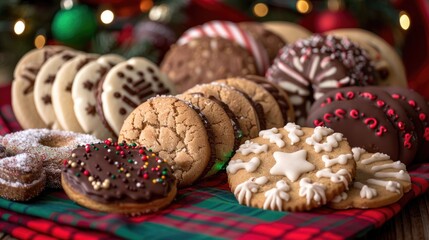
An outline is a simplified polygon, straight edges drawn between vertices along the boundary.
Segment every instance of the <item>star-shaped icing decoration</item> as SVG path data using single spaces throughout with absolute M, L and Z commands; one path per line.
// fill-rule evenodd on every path
M 300 150 L 292 153 L 278 152 L 274 152 L 273 156 L 276 162 L 276 163 L 270 170 L 270 174 L 275 175 L 283 175 L 287 177 L 290 181 L 294 182 L 304 173 L 306 173 L 315 169 L 314 165 L 306 160 L 307 154 L 307 150 Z

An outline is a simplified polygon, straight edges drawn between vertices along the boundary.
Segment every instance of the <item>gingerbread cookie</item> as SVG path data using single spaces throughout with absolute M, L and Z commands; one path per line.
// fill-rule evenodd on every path
M 373 62 L 379 78 L 378 85 L 389 86 L 407 87 L 407 81 L 405 67 L 400 57 L 394 48 L 382 38 L 375 34 L 364 29 L 352 28 L 348 28 L 346 29 L 337 29 L 326 32 L 325 34 L 331 34 L 337 36 L 349 38 L 367 51 L 369 56 Z
M 307 113 L 312 103 L 328 91 L 336 88 L 355 85 L 360 86 L 375 84 L 375 71 L 365 51 L 347 39 L 345 38 L 339 38 L 329 35 L 330 36 L 313 35 L 312 37 L 298 41 L 281 49 L 279 56 L 275 59 L 274 63 L 268 70 L 266 74 L 268 80 L 272 81 L 278 84 L 287 91 L 293 105 L 295 111 L 295 115 L 299 124 L 304 124 Z
M 90 62 L 95 60 L 98 57 L 95 55 L 90 55 L 82 54 L 77 56 L 63 64 L 61 68 L 57 72 L 55 80 L 52 86 L 52 105 L 55 112 L 56 118 L 59 123 L 65 130 L 77 132 L 84 132 L 77 119 L 73 108 L 72 89 L 73 82 L 78 71 L 83 67 Z
M 287 120 L 283 118 L 283 115 L 280 106 L 274 97 L 263 86 L 256 83 L 252 81 L 247 79 L 245 76 L 241 78 L 230 78 L 216 81 L 216 82 L 225 84 L 229 86 L 233 87 L 246 94 L 256 103 L 256 106 L 262 109 L 264 116 L 263 121 L 260 121 L 261 129 L 264 129 L 284 126 Z
M 25 54 L 16 65 L 14 73 L 14 80 L 12 83 L 12 107 L 17 120 L 23 129 L 32 128 L 43 128 L 47 126 L 38 114 L 34 101 L 34 86 L 36 77 L 42 65 L 52 56 L 59 52 L 64 51 L 65 47 L 57 46 L 47 46 L 40 49 L 34 49 Z
M 167 161 L 159 157 L 153 152 L 143 147 L 139 147 L 135 144 L 119 143 L 114 143 L 110 140 L 107 140 L 102 143 L 82 145 L 73 150 L 67 160 L 64 160 L 64 170 L 62 174 L 62 186 L 68 196 L 74 201 L 83 206 L 94 210 L 113 213 L 120 213 L 134 216 L 144 213 L 154 212 L 159 210 L 170 204 L 173 200 L 177 191 L 176 184 L 177 182 Z
M 286 43 L 281 37 L 274 32 L 266 28 L 263 24 L 256 22 L 241 22 L 237 24 L 239 28 L 251 34 L 256 41 L 262 44 L 262 45 L 267 52 L 269 60 L 272 61 L 277 55 L 279 51 Z
M 419 142 L 417 133 L 414 126 L 413 120 L 409 118 L 407 113 L 399 102 L 392 98 L 380 87 L 348 87 L 332 91 L 326 94 L 315 103 L 307 122 L 310 126 L 316 124 L 331 127 L 337 131 L 342 132 L 346 137 L 355 140 L 349 140 L 353 147 L 361 147 L 372 152 L 382 152 L 388 154 L 394 160 L 400 160 L 406 164 L 410 164 L 413 160 L 419 148 Z M 395 145 L 392 141 L 376 143 L 368 140 L 385 136 L 392 140 L 394 135 L 399 140 L 399 144 Z M 364 127 L 365 124 L 374 134 L 365 135 L 367 138 L 362 138 L 357 129 L 359 129 L 358 125 Z M 378 109 L 360 111 L 366 105 L 370 105 Z M 349 114 L 354 109 L 364 115 Z M 385 122 L 383 117 L 379 115 L 381 111 L 390 122 Z M 350 121 L 355 123 L 354 127 L 350 129 Z M 392 131 L 391 125 L 396 131 Z M 376 111 L 378 116 L 374 115 Z M 332 104 L 336 102 L 340 104 Z M 372 142 L 370 146 L 368 142 Z
M 214 164 L 215 150 L 211 129 L 208 121 L 200 111 L 188 102 L 183 101 L 173 96 L 163 96 L 152 98 L 146 101 L 135 109 L 126 119 L 120 132 L 119 141 L 134 142 L 158 153 L 160 157 L 168 161 L 174 170 L 174 174 L 178 180 L 178 186 L 181 187 L 189 186 L 202 175 L 206 168 L 211 168 L 210 164 Z
M 34 101 L 38 112 L 44 122 L 48 128 L 57 129 L 63 129 L 56 117 L 54 109 L 52 103 L 52 87 L 55 80 L 57 72 L 63 64 L 77 56 L 79 52 L 67 50 L 57 54 L 49 59 L 44 63 L 36 77 L 34 87 Z
M 203 177 L 208 177 L 213 175 L 225 167 L 226 164 L 240 144 L 241 131 L 238 120 L 226 104 L 213 97 L 205 97 L 204 94 L 198 93 L 193 94 L 182 94 L 177 96 L 178 98 L 189 102 L 196 107 L 200 109 L 201 113 L 206 117 L 211 126 L 215 148 L 216 157 L 214 164 L 207 164 L 213 166 L 210 168 L 206 168 L 208 173 L 202 173 Z
M 112 137 L 110 132 L 102 123 L 102 118 L 97 113 L 97 100 L 96 96 L 98 85 L 101 80 L 113 66 L 125 60 L 125 59 L 117 55 L 111 54 L 100 56 L 98 59 L 87 64 L 82 68 L 77 73 L 72 86 L 72 97 L 74 105 L 74 110 L 77 119 L 84 132 L 92 134 L 101 139 L 105 139 Z
M 255 60 L 259 75 L 263 75 L 268 67 L 269 65 L 269 60 L 267 52 L 261 44 L 249 33 L 244 31 L 235 23 L 228 21 L 213 20 L 215 21 L 210 21 L 198 26 L 191 28 L 184 32 L 182 36 L 178 39 L 177 43 L 180 45 L 185 44 L 193 40 L 193 39 L 207 36 L 213 38 L 221 37 L 222 38 L 227 39 L 238 44 L 247 50 Z
M 364 209 L 371 208 L 376 208 L 386 206 L 399 200 L 405 192 L 411 191 L 411 181 L 405 165 L 399 161 L 393 162 L 388 155 L 381 153 L 369 153 L 361 148 L 353 148 L 353 157 L 356 162 L 356 176 L 353 185 L 349 190 L 342 193 L 329 203 L 329 207 L 337 209 L 360 208 Z
M 145 58 L 140 57 L 136 57 L 120 63 L 113 67 L 107 74 L 101 82 L 97 94 L 97 105 L 98 115 L 101 116 L 102 121 L 106 128 L 110 130 L 112 136 L 117 137 L 125 119 L 131 111 L 135 109 L 139 105 L 146 100 L 157 95 L 175 94 L 172 84 L 163 73 L 160 72 L 157 66 Z
M 0 197 L 3 198 L 14 201 L 27 201 L 39 195 L 43 190 L 45 185 L 46 177 L 43 167 L 43 162 L 34 155 L 26 153 L 15 154 L 11 154 L 0 156 Z M 0 149 L 6 150 L 1 144 Z
M 245 142 L 236 152 L 226 168 L 230 187 L 240 204 L 260 208 L 281 211 L 300 211 L 309 210 L 323 205 L 329 202 L 340 193 L 348 189 L 355 173 L 355 163 L 352 158 L 351 148 L 342 134 L 325 127 L 303 128 L 291 122 L 282 128 L 274 128 L 261 131 L 258 137 Z
M 25 153 L 31 154 L 37 159 L 43 161 L 43 167 L 47 176 L 47 187 L 54 188 L 60 188 L 61 184 L 60 180 L 62 161 L 68 157 L 72 149 L 81 144 L 99 142 L 100 140 L 90 135 L 58 130 L 40 129 L 30 129 L 8 134 L 3 137 L 2 143 L 6 148 L 8 152 L 14 155 Z
M 255 104 L 251 98 L 244 93 L 234 88 L 228 86 L 224 84 L 216 83 L 209 84 L 204 84 L 198 85 L 186 91 L 185 93 L 201 93 L 208 97 L 212 96 L 226 104 L 237 117 L 239 122 L 242 133 L 241 143 L 248 139 L 256 137 L 258 133 L 261 129 L 260 124 L 260 118 L 264 118 L 263 112 L 258 110 L 255 106 Z
M 235 43 L 226 39 L 220 38 L 201 37 L 191 40 L 185 44 L 177 44 L 172 46 L 170 50 L 166 55 L 161 64 L 161 71 L 167 74 L 169 78 L 175 85 L 178 92 L 181 93 L 194 86 L 201 83 L 206 83 L 227 77 L 242 76 L 250 74 L 257 74 L 256 62 L 246 49 Z

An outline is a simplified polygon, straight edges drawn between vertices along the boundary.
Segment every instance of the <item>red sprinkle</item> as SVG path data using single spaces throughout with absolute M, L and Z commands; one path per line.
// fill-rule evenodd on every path
M 150 176 L 146 173 L 144 173 L 143 176 L 144 179 L 148 179 L 149 177 Z
M 327 113 L 326 114 L 325 113 L 323 117 L 326 122 L 330 123 L 331 122 L 330 117 L 331 119 L 332 115 L 333 114 Z
M 398 94 L 392 94 L 391 96 L 393 97 L 391 98 L 398 99 L 400 98 L 400 95 Z
M 314 126 L 324 126 L 325 125 L 324 122 L 317 119 L 313 121 Z
M 144 154 L 144 150 L 142 149 L 140 149 L 139 152 L 139 154 Z
M 86 170 L 82 173 L 86 176 L 89 176 L 90 174 L 88 170 Z
M 111 141 L 107 139 L 103 142 L 107 145 L 110 145 L 111 143 Z
M 67 160 L 63 160 L 63 164 L 65 167 L 68 163 L 68 161 Z
M 376 127 L 378 123 L 378 121 L 374 118 L 366 118 L 364 121 L 365 124 L 370 125 L 368 126 L 372 129 L 376 128 Z
M 378 100 L 377 103 L 378 107 L 383 107 L 385 104 L 385 102 L 381 100 Z
M 359 113 L 358 110 L 354 109 L 352 109 L 349 114 L 350 116 L 351 117 L 355 119 L 357 119 L 359 117 Z
M 422 121 L 424 121 L 426 119 L 426 115 L 424 113 L 420 113 L 419 115 L 419 119 Z
M 387 131 L 386 127 L 382 126 L 380 126 L 376 133 L 377 136 L 382 136 L 384 132 L 385 134 Z
M 340 118 L 344 118 L 345 112 L 346 114 L 345 110 L 341 109 L 336 109 L 335 111 L 335 115 Z
M 416 107 L 416 102 L 413 100 L 409 100 L 408 103 L 410 106 L 415 107 Z
M 355 95 L 354 92 L 350 91 L 348 92 L 346 93 L 348 94 L 346 94 L 348 98 L 349 99 L 353 99 Z
M 406 132 L 404 139 L 404 147 L 407 147 L 405 148 L 410 149 L 412 146 L 412 144 L 410 143 L 412 135 L 411 137 L 411 134 L 407 133 Z
M 401 121 L 399 122 L 398 122 L 397 126 L 398 126 L 400 130 L 404 130 L 405 126 L 405 124 Z

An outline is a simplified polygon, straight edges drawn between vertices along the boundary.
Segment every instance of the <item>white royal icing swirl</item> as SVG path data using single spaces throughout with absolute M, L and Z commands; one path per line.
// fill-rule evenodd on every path
M 293 123 L 287 123 L 285 127 L 284 125 L 284 129 L 288 132 L 288 137 L 291 141 L 291 145 L 293 145 L 298 142 L 300 141 L 300 136 L 303 136 L 304 134 L 304 132 L 302 131 L 300 126 Z
M 268 145 L 266 144 L 261 145 L 257 143 L 251 142 L 250 140 L 246 140 L 244 144 L 240 145 L 239 149 L 236 152 L 240 153 L 245 156 L 251 153 L 258 154 L 262 153 L 263 152 L 267 152 L 268 150 Z
M 347 190 L 348 190 L 348 181 L 346 177 L 344 176 L 349 176 L 350 180 L 351 178 L 350 173 L 345 169 L 340 169 L 335 173 L 334 174 L 330 168 L 325 168 L 315 173 L 318 178 L 326 177 L 324 178 L 330 178 L 331 182 L 337 183 L 341 183 L 342 182 Z
M 244 201 L 246 206 L 250 206 L 250 201 L 252 197 L 252 194 L 257 192 L 259 189 L 259 187 L 267 183 L 268 182 L 268 178 L 264 176 L 257 178 L 253 177 L 242 183 L 237 186 L 234 192 L 234 194 L 236 197 L 239 203 L 243 205 Z
M 326 197 L 325 193 L 326 187 L 323 185 L 319 183 L 311 183 L 311 180 L 308 178 L 302 178 L 299 183 L 300 187 L 299 192 L 299 196 L 304 197 L 306 197 L 307 203 L 308 206 L 311 202 L 311 200 L 313 200 L 320 205 L 321 204 L 326 204 Z
M 283 136 L 279 131 L 277 128 L 270 128 L 272 129 L 264 130 L 263 130 L 259 132 L 259 136 L 270 141 L 270 143 L 275 143 L 279 148 L 283 148 L 281 147 L 285 146 L 285 142 L 282 140 Z
M 306 139 L 306 143 L 314 147 L 314 150 L 318 153 L 322 151 L 330 152 L 335 148 L 339 146 L 339 142 L 343 140 L 343 134 L 339 133 L 335 133 L 332 129 L 318 126 L 314 129 L 314 133 L 309 137 Z M 326 136 L 327 136 L 325 142 L 321 143 L 322 139 Z
M 235 174 L 238 170 L 243 169 L 244 169 L 248 172 L 253 172 L 259 167 L 260 163 L 260 159 L 256 157 L 253 157 L 250 161 L 246 162 L 244 162 L 240 159 L 235 160 L 231 160 L 228 165 L 226 169 L 227 172 L 233 174 Z

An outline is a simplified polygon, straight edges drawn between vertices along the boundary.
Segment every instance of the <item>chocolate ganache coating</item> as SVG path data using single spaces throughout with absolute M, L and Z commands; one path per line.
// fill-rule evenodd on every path
M 103 203 L 113 203 L 117 202 L 126 203 L 143 203 L 166 197 L 176 183 L 176 179 L 172 173 L 172 169 L 165 160 L 161 159 L 157 154 L 143 147 L 140 147 L 135 144 L 119 143 L 114 143 L 109 139 L 101 143 L 81 145 L 72 151 L 70 159 L 64 161 L 63 176 L 64 180 L 75 190 L 85 195 L 92 200 Z

